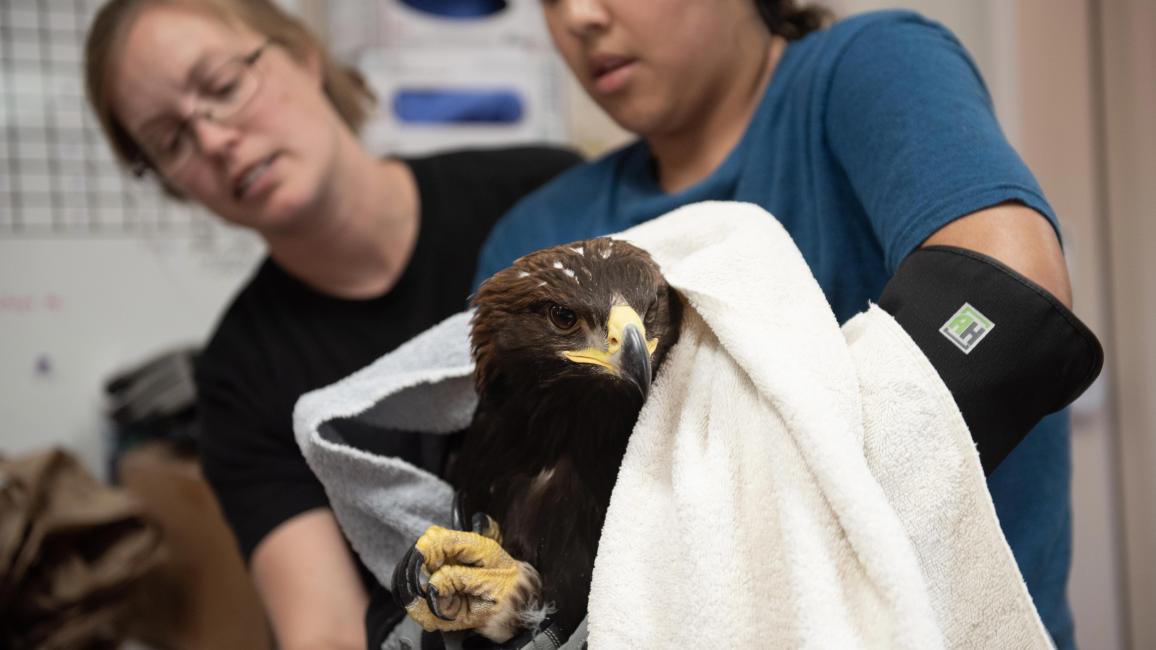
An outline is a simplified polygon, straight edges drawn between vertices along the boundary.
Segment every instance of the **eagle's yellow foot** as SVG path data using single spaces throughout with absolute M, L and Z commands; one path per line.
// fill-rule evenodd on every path
M 526 625 L 534 610 L 540 609 L 541 580 L 537 571 L 527 563 L 516 560 L 500 547 L 500 531 L 491 518 L 474 520 L 474 528 L 482 533 L 453 530 L 435 526 L 428 528 L 397 566 L 393 578 L 393 594 L 396 601 L 427 631 L 448 631 L 473 630 L 498 643 L 505 642 Z

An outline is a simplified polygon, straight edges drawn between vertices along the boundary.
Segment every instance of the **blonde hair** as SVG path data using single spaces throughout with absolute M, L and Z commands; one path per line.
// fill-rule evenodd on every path
M 376 99 L 361 74 L 351 67 L 337 63 L 317 37 L 298 19 L 286 13 L 269 0 L 109 0 L 98 12 L 88 33 L 85 52 L 86 89 L 88 100 L 102 127 L 118 160 L 127 166 L 147 168 L 151 165 L 141 149 L 117 117 L 112 96 L 112 67 L 127 31 L 145 9 L 156 6 L 173 5 L 208 11 L 228 24 L 239 24 L 265 36 L 284 49 L 298 62 L 305 63 L 312 56 L 317 57 L 323 76 L 323 89 L 333 107 L 350 129 L 356 132 L 370 115 Z

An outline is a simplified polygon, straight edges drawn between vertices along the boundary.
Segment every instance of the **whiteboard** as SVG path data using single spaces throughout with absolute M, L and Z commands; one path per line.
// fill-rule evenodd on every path
M 223 305 L 262 256 L 262 245 L 253 234 L 223 225 L 200 209 L 167 198 L 156 183 L 132 177 L 116 165 L 84 100 L 81 50 L 89 22 L 99 1 L 0 0 L 0 423 L 0 453 L 13 454 L 49 445 L 61 445 L 79 454 L 91 471 L 105 476 L 108 434 L 101 389 L 108 376 L 172 347 L 203 343 Z

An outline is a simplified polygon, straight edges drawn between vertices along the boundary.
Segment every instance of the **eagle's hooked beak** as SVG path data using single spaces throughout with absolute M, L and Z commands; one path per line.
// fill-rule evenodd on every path
M 629 381 L 637 387 L 644 399 L 648 396 L 651 380 L 651 357 L 658 344 L 657 338 L 647 341 L 645 327 L 641 318 L 634 309 L 627 305 L 615 305 L 611 309 L 607 324 L 606 349 L 592 347 L 581 350 L 564 352 L 563 356 L 576 363 L 589 363 L 605 367 L 617 376 Z

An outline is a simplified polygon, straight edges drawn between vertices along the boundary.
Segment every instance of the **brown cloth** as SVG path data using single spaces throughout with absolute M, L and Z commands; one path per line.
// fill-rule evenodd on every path
M 183 650 L 268 650 L 274 644 L 261 602 L 250 580 L 236 542 L 202 473 L 197 459 L 181 453 L 168 442 L 150 442 L 135 446 L 119 456 L 117 474 L 124 489 L 138 500 L 145 515 L 163 530 L 167 552 L 165 561 L 145 579 L 134 606 L 131 637 L 152 648 Z
M 0 648 L 90 648 L 115 647 L 124 634 L 126 609 L 135 586 L 162 559 L 161 534 L 143 518 L 134 500 L 123 492 L 101 484 L 69 454 L 57 448 L 16 458 L 0 458 L 0 613 Z

